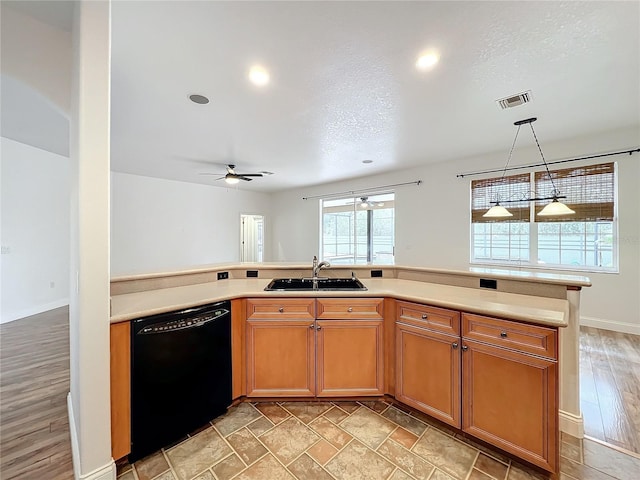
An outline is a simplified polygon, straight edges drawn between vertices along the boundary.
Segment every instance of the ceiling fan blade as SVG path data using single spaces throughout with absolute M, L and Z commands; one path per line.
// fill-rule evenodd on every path
M 246 181 L 252 181 L 252 178 L 248 178 L 247 176 L 243 176 L 237 175 L 236 178 Z
M 198 175 L 205 176 L 223 175 L 225 174 L 219 173 L 212 173 L 206 172 L 202 172 Z
M 259 173 L 255 174 L 246 174 L 236 173 L 235 175 L 243 177 L 261 177 L 264 175 Z

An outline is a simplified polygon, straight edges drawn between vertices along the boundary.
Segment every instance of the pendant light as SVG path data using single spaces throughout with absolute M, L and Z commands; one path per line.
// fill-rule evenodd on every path
M 535 117 L 530 118 L 514 122 L 518 127 L 501 179 L 503 179 L 511 159 L 520 128 L 523 124 L 529 124 L 548 176 L 552 186 L 552 193 L 550 197 L 538 198 L 538 197 L 513 200 L 503 200 L 502 203 L 551 200 L 551 203 L 548 204 L 536 215 L 545 217 L 570 215 L 576 213 L 558 199 L 566 199 L 566 196 L 561 196 L 559 191 L 556 187 L 546 161 L 532 124 L 538 119 Z M 495 204 L 482 216 L 489 218 L 507 218 L 513 216 L 506 208 L 500 205 L 499 198 L 495 202 L 490 202 Z
M 511 217 L 514 215 L 504 207 L 499 204 L 499 202 L 496 202 L 496 205 L 493 206 L 482 216 L 488 218 L 506 218 Z

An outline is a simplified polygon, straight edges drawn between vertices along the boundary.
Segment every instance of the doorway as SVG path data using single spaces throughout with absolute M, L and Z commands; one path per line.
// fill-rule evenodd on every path
M 241 262 L 264 262 L 264 231 L 265 219 L 263 215 L 241 214 L 241 253 L 240 258 Z

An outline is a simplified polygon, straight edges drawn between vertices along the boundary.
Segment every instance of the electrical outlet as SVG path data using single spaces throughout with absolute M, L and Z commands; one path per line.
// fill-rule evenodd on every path
M 228 279 L 229 277 L 229 273 L 227 272 L 218 272 L 217 275 L 217 279 L 219 280 Z
M 249 278 L 257 278 L 258 276 L 258 270 L 247 270 L 246 273 L 246 277 Z
M 479 284 L 481 288 L 497 289 L 497 280 L 489 279 L 480 279 L 480 284 Z
M 381 270 L 371 270 L 371 277 L 373 278 L 378 277 L 382 277 L 383 275 L 383 271 Z

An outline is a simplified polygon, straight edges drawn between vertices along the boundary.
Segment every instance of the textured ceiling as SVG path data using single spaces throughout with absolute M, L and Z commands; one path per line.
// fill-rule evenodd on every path
M 112 166 L 114 170 L 212 184 L 212 178 L 197 175 L 221 170 L 206 163 L 236 163 L 242 171 L 267 170 L 276 174 L 242 186 L 258 189 L 280 189 L 347 178 L 494 151 L 506 152 L 513 137 L 515 120 L 537 115 L 536 131 L 543 142 L 639 124 L 640 51 L 638 2 L 595 2 L 117 2 L 113 3 Z M 270 69 L 272 81 L 267 88 L 258 89 L 247 82 L 247 71 L 255 61 Z M 496 99 L 531 89 L 534 102 L 502 112 L 495 103 Z M 439 50 L 441 62 L 430 72 L 417 72 L 413 63 L 425 47 Z M 192 93 L 204 94 L 211 99 L 209 105 L 195 105 L 186 98 Z M 375 162 L 363 166 L 365 158 Z
M 224 171 L 217 164 L 235 163 L 242 172 L 268 170 L 275 175 L 240 184 L 240 188 L 270 191 L 355 177 L 492 152 L 499 156 L 495 166 L 501 166 L 514 135 L 513 121 L 537 115 L 536 131 L 542 143 L 628 127 L 640 128 L 640 2 L 302 2 L 112 1 L 112 170 L 207 184 L 222 184 L 199 173 Z M 531 89 L 533 102 L 502 112 L 494 100 Z M 419 72 L 414 66 L 418 54 L 429 47 L 440 51 L 440 63 L 429 72 Z M 271 83 L 261 90 L 247 82 L 248 69 L 257 62 L 270 70 Z M 211 103 L 200 106 L 187 100 L 193 92 L 207 96 Z M 522 135 L 519 146 L 533 140 Z

